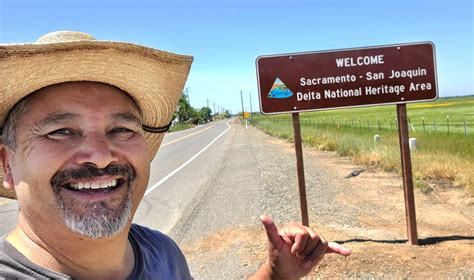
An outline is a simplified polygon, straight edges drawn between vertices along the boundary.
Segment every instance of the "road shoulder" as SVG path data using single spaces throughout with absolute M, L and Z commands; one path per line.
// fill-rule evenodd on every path
M 304 148 L 305 170 L 310 224 L 329 240 L 337 240 L 353 250 L 353 255 L 347 258 L 334 255 L 328 255 L 310 275 L 317 277 L 431 277 L 472 277 L 474 264 L 473 212 L 472 205 L 458 203 L 443 198 L 445 194 L 424 194 L 417 190 L 415 194 L 419 237 L 423 246 L 412 246 L 407 244 L 402 182 L 398 175 L 377 170 L 369 170 L 349 179 L 345 178 L 350 172 L 360 167 L 353 165 L 349 159 L 341 158 L 331 153 Z M 248 200 L 257 201 L 262 213 L 271 214 L 278 223 L 300 220 L 298 195 L 297 191 L 294 148 L 292 144 L 269 136 L 254 128 L 236 127 L 236 137 L 232 142 L 230 150 L 245 147 L 245 153 L 240 150 L 241 159 L 247 162 L 251 160 L 255 178 L 246 182 L 254 182 L 252 193 L 230 191 L 243 176 L 234 170 L 243 163 L 224 164 L 217 176 L 212 189 L 219 192 L 231 194 L 225 199 L 205 199 L 193 226 L 182 232 L 180 243 L 189 261 L 196 279 L 212 279 L 216 278 L 240 279 L 249 275 L 265 258 L 266 238 L 254 212 L 238 206 Z M 247 222 L 232 223 L 232 215 L 239 217 L 248 216 Z M 219 221 L 220 215 L 214 215 L 223 209 L 226 222 Z M 445 190 L 452 197 L 460 194 L 455 191 Z M 234 207 L 224 207 L 221 202 Z M 252 154 L 247 159 L 244 154 Z

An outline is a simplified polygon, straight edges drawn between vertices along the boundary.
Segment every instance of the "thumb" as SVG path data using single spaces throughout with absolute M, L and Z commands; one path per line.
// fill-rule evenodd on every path
M 278 230 L 274 222 L 271 217 L 266 215 L 259 216 L 262 223 L 265 228 L 269 243 L 273 245 L 276 248 L 280 248 L 283 244 L 283 239 L 282 241 L 280 234 L 279 236 Z
M 334 253 L 345 256 L 349 256 L 352 252 L 352 251 L 337 243 L 333 242 L 329 242 L 328 245 L 328 249 L 327 247 L 326 253 Z

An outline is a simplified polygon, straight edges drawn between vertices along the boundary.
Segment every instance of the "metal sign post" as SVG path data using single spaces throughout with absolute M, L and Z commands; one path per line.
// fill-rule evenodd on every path
M 406 105 L 404 104 L 397 104 L 397 114 L 399 133 L 400 150 L 403 178 L 404 193 L 405 199 L 405 209 L 407 225 L 407 230 L 408 240 L 411 245 L 418 245 L 416 216 L 414 196 L 412 174 L 411 158 L 410 154 L 409 143 L 408 127 Z
M 296 161 L 298 181 L 298 185 L 300 200 L 300 205 L 302 220 L 302 224 L 309 227 L 309 220 L 308 215 L 306 195 L 305 180 L 304 172 L 303 155 L 302 150 L 300 124 L 299 117 L 299 113 L 292 113 L 293 124 L 294 132 L 294 140 L 296 156 Z

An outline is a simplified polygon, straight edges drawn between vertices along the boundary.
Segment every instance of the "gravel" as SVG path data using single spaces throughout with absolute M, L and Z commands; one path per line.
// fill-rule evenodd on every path
M 182 218 L 180 222 L 170 231 L 170 235 L 180 244 L 186 254 L 193 276 L 197 279 L 240 279 L 251 275 L 265 259 L 265 240 L 262 236 L 264 232 L 258 219 L 261 214 L 270 214 L 277 224 L 301 220 L 294 149 L 288 149 L 288 144 L 283 144 L 252 127 L 246 128 L 234 124 L 231 130 L 232 140 L 228 147 L 227 152 L 214 179 L 206 186 L 201 187 L 204 193 L 201 200 L 188 216 Z M 317 158 L 310 154 L 304 154 L 308 209 L 311 224 L 319 224 L 358 227 L 355 216 L 359 210 L 340 206 L 336 203 L 336 196 L 344 187 L 344 178 L 327 172 L 321 167 Z

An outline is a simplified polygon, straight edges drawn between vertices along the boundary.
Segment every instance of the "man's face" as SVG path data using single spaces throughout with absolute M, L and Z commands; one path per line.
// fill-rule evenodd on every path
M 149 177 L 149 150 L 143 134 L 139 112 L 129 97 L 115 87 L 103 84 L 90 82 L 77 82 L 56 85 L 45 88 L 33 95 L 25 113 L 21 116 L 16 133 L 17 147 L 15 151 L 8 151 L 12 182 L 16 189 L 22 215 L 29 226 L 35 232 L 43 227 L 63 227 L 65 223 L 69 229 L 82 235 L 94 238 L 109 237 L 115 234 L 128 225 L 144 193 Z

